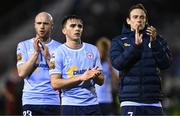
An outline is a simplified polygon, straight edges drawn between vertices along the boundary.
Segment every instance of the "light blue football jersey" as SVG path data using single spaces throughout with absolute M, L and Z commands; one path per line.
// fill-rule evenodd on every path
M 47 63 L 41 52 L 40 51 L 38 58 L 37 63 L 36 61 L 35 67 L 36 67 L 32 73 L 24 79 L 24 85 L 22 99 L 23 105 L 27 104 L 36 105 L 60 105 L 60 103 L 59 92 L 52 89 L 50 82 L 49 68 Z M 33 41 L 34 43 L 33 37 L 32 39 L 26 40 L 19 43 L 17 47 L 17 58 L 18 56 L 17 66 L 22 64 L 26 62 L 34 52 Z M 62 44 L 54 40 L 51 40 L 50 42 L 45 45 L 49 48 L 48 49 L 51 56 L 52 55 L 57 47 L 61 45 Z
M 87 43 L 83 43 L 82 47 L 79 49 L 72 49 L 63 44 L 59 47 L 56 49 L 54 57 L 51 58 L 51 61 L 55 63 L 55 68 L 50 70 L 50 75 L 55 74 L 61 74 L 63 79 L 72 78 L 72 75 L 80 75 L 84 73 L 88 68 L 92 68 L 96 66 L 98 66 L 101 71 L 102 69 L 98 49 L 93 45 Z M 93 80 L 92 79 L 89 81 L 84 81 L 77 85 L 70 88 L 62 89 L 61 100 L 62 98 L 62 105 L 66 105 L 83 106 L 94 105 L 98 104 L 97 98 L 95 90 L 95 84 Z

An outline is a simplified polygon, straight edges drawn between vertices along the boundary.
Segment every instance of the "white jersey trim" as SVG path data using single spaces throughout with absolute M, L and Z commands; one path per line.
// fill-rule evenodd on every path
M 126 106 L 149 106 L 162 107 L 162 106 L 161 102 L 149 104 L 145 103 L 134 102 L 130 101 L 123 101 L 123 103 L 122 101 L 120 105 L 121 107 Z

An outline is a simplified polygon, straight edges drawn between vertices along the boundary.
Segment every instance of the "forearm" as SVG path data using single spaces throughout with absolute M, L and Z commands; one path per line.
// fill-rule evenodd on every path
M 111 55 L 111 61 L 113 66 L 118 70 L 123 70 L 128 68 L 136 63 L 139 59 L 141 55 L 141 49 L 138 48 L 134 46 L 130 46 L 130 47 L 121 52 L 117 50 L 115 51 L 117 52 L 113 52 L 112 50 Z
M 120 42 L 120 38 L 116 38 L 112 40 L 112 43 L 110 51 L 110 59 L 113 66 L 115 68 L 120 71 L 124 70 L 125 69 L 126 69 L 131 66 L 137 62 L 141 55 L 141 47 L 143 46 L 139 45 L 135 45 L 135 43 L 131 45 L 128 47 L 124 47 L 124 44 L 121 40 Z
M 19 76 L 24 79 L 25 78 L 31 73 L 33 69 L 38 57 L 38 53 L 34 52 L 36 53 L 32 54 L 32 55 L 28 60 L 28 61 L 23 64 L 22 64 L 17 67 Z
M 158 39 L 152 42 L 152 47 L 153 55 L 156 60 L 156 62 L 157 62 L 160 69 L 165 69 L 169 67 L 171 63 L 172 58 L 170 57 L 172 57 L 171 52 L 168 46 L 166 40 L 165 42 L 162 38 L 158 38 Z
M 53 89 L 58 90 L 66 88 L 72 87 L 82 82 L 80 79 L 80 76 L 72 76 L 72 77 L 67 79 L 63 79 L 59 76 L 55 75 L 51 75 L 51 87 L 52 85 Z

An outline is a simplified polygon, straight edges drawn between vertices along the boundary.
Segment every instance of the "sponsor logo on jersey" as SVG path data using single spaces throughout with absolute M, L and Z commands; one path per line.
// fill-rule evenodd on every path
M 71 66 L 68 70 L 67 75 L 68 73 L 68 78 L 70 78 L 74 75 L 78 75 L 82 74 L 87 70 L 82 69 L 84 70 L 78 70 L 80 69 L 76 66 Z

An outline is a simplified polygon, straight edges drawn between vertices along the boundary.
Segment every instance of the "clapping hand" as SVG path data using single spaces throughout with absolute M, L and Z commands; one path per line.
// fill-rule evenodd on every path
M 150 42 L 151 42 L 156 39 L 157 33 L 156 27 L 155 29 L 153 26 L 148 26 L 146 31 L 147 33 L 150 37 Z

